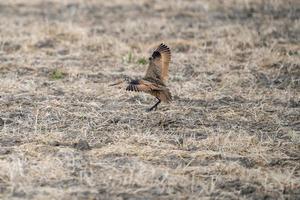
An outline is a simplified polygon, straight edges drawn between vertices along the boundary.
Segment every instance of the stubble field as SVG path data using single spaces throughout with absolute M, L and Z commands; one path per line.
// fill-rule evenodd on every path
M 0 199 L 201 199 L 300 199 L 300 3 L 296 0 L 244 0 L 214 0 L 210 1 L 198 0 L 145 1 L 113 0 L 108 1 L 58 0 L 12 0 L 0 2 L 0 117 L 5 123 L 0 125 Z M 169 79 L 167 83 L 173 95 L 173 103 L 161 104 L 156 112 L 144 112 L 157 101 L 147 94 L 127 92 L 123 89 L 107 86 L 123 76 L 142 77 L 146 71 L 149 54 L 162 41 L 172 49 L 172 59 Z

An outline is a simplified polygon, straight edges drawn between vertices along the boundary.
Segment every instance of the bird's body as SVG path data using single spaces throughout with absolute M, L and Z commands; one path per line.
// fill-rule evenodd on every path
M 144 78 L 140 79 L 133 80 L 129 78 L 125 79 L 128 84 L 126 88 L 127 91 L 131 91 L 142 92 L 148 93 L 154 96 L 158 99 L 158 102 L 147 111 L 150 111 L 156 109 L 158 105 L 161 101 L 167 103 L 171 102 L 172 98 L 171 94 L 165 83 L 168 76 L 168 71 L 169 65 L 171 58 L 171 52 L 169 48 L 164 44 L 160 44 L 155 51 L 154 51 L 149 59 L 149 65 L 146 74 Z M 111 85 L 116 85 L 121 83 L 125 81 L 121 81 L 117 83 Z

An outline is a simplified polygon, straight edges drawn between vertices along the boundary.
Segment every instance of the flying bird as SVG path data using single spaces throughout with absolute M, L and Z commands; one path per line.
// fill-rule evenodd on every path
M 127 83 L 126 91 L 144 92 L 152 95 L 157 98 L 158 102 L 154 104 L 151 108 L 147 109 L 147 111 L 151 111 L 155 109 L 156 110 L 158 105 L 162 102 L 170 103 L 172 99 L 171 94 L 165 83 L 168 77 L 169 64 L 171 60 L 171 52 L 168 46 L 162 43 L 156 48 L 149 59 L 149 65 L 145 75 L 142 79 L 133 79 L 127 76 L 122 80 L 121 80 L 116 83 L 109 85 L 111 86 L 118 85 L 125 82 Z

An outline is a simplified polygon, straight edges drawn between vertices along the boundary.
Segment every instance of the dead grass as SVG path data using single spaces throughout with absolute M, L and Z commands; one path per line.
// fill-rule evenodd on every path
M 299 46 L 300 34 L 300 6 L 297 0 L 199 1 L 134 1 L 124 0 L 102 1 L 15 0 L 0 3 L 0 116 L 4 121 L 4 125 L 0 126 L 0 199 L 252 199 L 298 199 L 300 195 L 300 117 L 300 50 Z M 149 54 L 155 46 L 163 41 L 172 48 L 169 85 L 174 97 L 173 104 L 163 105 L 158 110 L 150 114 L 143 111 L 153 103 L 153 98 L 145 94 L 129 93 L 107 85 L 124 75 L 142 77 L 145 71 Z

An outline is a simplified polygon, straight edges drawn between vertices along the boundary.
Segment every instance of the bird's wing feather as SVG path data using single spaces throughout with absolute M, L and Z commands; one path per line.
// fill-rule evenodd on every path
M 171 58 L 171 52 L 169 48 L 164 44 L 160 44 L 152 54 L 148 68 L 146 73 L 145 78 L 151 78 L 158 79 L 162 81 L 163 81 L 167 80 L 168 76 L 169 62 L 170 64 Z

